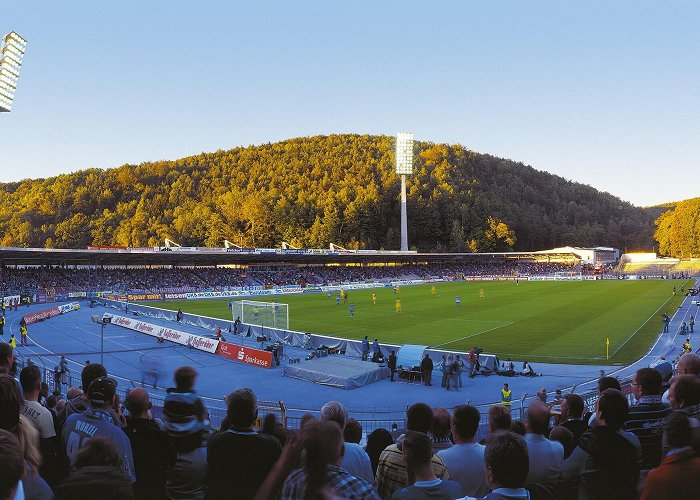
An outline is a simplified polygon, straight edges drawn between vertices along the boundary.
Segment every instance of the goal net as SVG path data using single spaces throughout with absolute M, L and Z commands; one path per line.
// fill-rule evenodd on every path
M 288 305 L 277 302 L 265 302 L 246 300 L 233 302 L 232 307 L 232 319 L 235 321 L 238 317 L 242 323 L 252 325 L 287 330 L 289 329 Z

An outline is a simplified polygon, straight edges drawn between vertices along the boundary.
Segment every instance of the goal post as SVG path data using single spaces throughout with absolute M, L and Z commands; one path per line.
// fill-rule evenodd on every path
M 232 312 L 232 320 L 240 319 L 241 323 L 245 324 L 278 329 L 289 330 L 288 304 L 276 302 L 269 302 L 246 300 L 233 302 L 231 310 Z

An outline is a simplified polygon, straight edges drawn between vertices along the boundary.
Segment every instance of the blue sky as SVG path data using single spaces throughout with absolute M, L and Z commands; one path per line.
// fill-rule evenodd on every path
M 55 175 L 90 167 L 111 167 L 317 134 L 343 133 L 394 134 L 398 131 L 413 131 L 417 139 L 462 144 L 470 149 L 516 160 L 608 192 L 640 206 L 698 196 L 700 118 L 699 3 L 692 1 L 545 2 L 541 1 L 420 2 L 402 1 L 219 1 L 20 2 L 1 0 L 0 33 L 15 30 L 29 41 L 12 113 L 0 113 L 0 182 Z

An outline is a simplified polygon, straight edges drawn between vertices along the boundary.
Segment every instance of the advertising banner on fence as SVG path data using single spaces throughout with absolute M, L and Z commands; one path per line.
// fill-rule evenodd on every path
M 20 299 L 20 296 L 18 295 L 13 295 L 11 296 L 6 296 L 2 298 L 2 299 L 7 307 L 8 306 L 16 300 Z
M 216 298 L 224 298 L 247 297 L 262 296 L 297 293 L 303 293 L 303 289 L 296 287 L 285 287 L 281 288 L 266 289 L 252 290 L 230 291 L 218 292 L 220 291 L 202 292 L 191 292 L 186 294 L 187 299 Z
M 252 348 L 220 341 L 217 354 L 235 360 L 245 363 L 266 368 L 270 368 L 272 365 L 273 356 L 272 352 Z
M 183 345 L 187 345 L 193 348 L 212 353 L 216 353 L 219 342 L 220 341 L 168 328 L 134 319 L 106 313 L 103 317 L 110 317 L 112 324 L 143 333 L 155 337 L 162 337 L 166 340 Z
M 127 301 L 155 300 L 162 300 L 163 295 L 159 293 L 138 293 L 134 294 L 110 294 L 102 295 L 102 297 L 112 300 Z
M 67 312 L 79 309 L 80 307 L 78 303 L 70 303 L 68 304 L 63 304 L 63 305 L 40 311 L 24 315 L 24 319 L 27 324 L 31 324 L 63 314 Z

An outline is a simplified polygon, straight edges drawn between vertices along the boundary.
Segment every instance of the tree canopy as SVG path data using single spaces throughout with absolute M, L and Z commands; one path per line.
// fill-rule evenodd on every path
M 672 204 L 673 208 L 662 213 L 655 221 L 657 227 L 654 236 L 659 245 L 659 254 L 681 258 L 700 257 L 700 198 L 695 198 Z
M 332 242 L 349 248 L 396 249 L 400 247 L 400 179 L 394 172 L 394 138 L 389 136 L 335 135 L 292 139 L 281 142 L 206 153 L 177 160 L 123 166 L 107 170 L 89 169 L 50 178 L 0 184 L 0 246 L 78 248 L 90 245 L 160 246 L 166 237 L 186 246 L 221 246 L 224 238 L 246 247 L 273 247 L 284 241 L 299 247 L 326 247 Z M 652 247 L 653 215 L 611 195 L 513 161 L 471 151 L 462 146 L 419 142 L 415 146 L 414 173 L 408 180 L 409 245 L 419 251 L 476 251 L 535 250 L 563 245 L 603 245 L 630 250 Z

